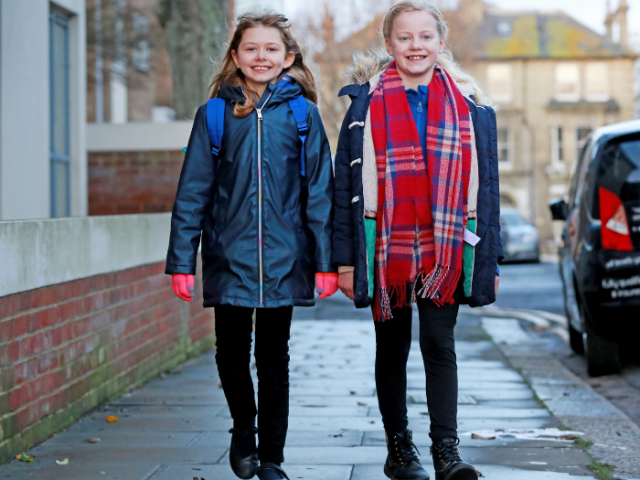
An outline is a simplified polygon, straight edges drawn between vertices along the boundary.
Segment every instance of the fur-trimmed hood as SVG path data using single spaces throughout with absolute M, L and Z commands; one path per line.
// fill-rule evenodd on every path
M 345 75 L 352 84 L 358 84 L 362 85 L 368 82 L 370 83 L 370 92 L 374 90 L 378 83 L 381 74 L 394 59 L 382 48 L 375 48 L 366 53 L 360 52 L 355 53 L 352 58 L 352 64 L 346 70 Z M 465 82 L 456 81 L 456 84 L 464 96 L 468 98 L 476 94 L 475 90 L 473 86 Z

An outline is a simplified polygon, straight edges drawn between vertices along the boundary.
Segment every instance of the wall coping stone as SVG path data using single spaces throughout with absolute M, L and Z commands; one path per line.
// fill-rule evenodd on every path
M 103 124 L 87 123 L 87 148 L 89 152 L 97 152 L 104 151 L 108 152 L 127 151 L 178 151 L 187 146 L 193 123 L 192 121 L 178 121 L 165 123 L 138 122 L 122 124 Z
M 0 297 L 42 287 L 158 262 L 165 259 L 169 238 L 171 213 L 145 214 L 101 216 L 38 220 L 0 222 Z

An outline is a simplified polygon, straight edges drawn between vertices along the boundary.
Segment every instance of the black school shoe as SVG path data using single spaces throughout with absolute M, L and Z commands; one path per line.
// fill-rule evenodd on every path
M 257 471 L 258 478 L 261 480 L 289 480 L 289 478 L 285 472 L 280 465 L 273 463 L 261 463 L 261 464 Z
M 431 480 L 428 474 L 422 466 L 416 453 L 417 449 L 412 440 L 412 433 L 409 429 L 404 432 L 394 434 L 387 432 L 387 440 L 388 456 L 384 466 L 384 472 L 386 476 L 392 480 Z
M 233 428 L 228 432 L 232 434 L 229 459 L 231 467 L 235 475 L 242 479 L 250 479 L 255 476 L 258 468 L 258 455 L 255 435 L 257 432 L 257 428 L 253 427 L 248 429 L 243 429 Z
M 474 467 L 462 461 L 460 457 L 458 446 L 460 442 L 458 438 L 452 437 L 448 437 L 432 445 L 431 450 L 435 470 L 436 480 L 478 480 L 478 475 Z

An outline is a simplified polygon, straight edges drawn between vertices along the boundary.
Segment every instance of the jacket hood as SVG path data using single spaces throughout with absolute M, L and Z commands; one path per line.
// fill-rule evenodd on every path
M 271 97 L 269 100 L 269 104 L 277 104 L 291 100 L 303 94 L 302 88 L 294 81 L 292 81 L 287 84 L 280 85 L 272 84 L 268 84 L 264 94 L 268 95 L 271 91 Z M 218 93 L 218 97 L 233 103 L 243 102 L 245 98 L 242 87 L 232 87 L 227 85 L 223 85 Z
M 345 76 L 349 79 L 352 84 L 361 84 L 370 83 L 370 92 L 374 90 L 379 80 L 380 75 L 394 59 L 382 48 L 371 49 L 368 53 L 357 52 L 353 55 L 352 64 L 346 70 Z M 470 97 L 476 94 L 475 90 L 472 85 L 456 80 L 456 84 L 465 97 Z

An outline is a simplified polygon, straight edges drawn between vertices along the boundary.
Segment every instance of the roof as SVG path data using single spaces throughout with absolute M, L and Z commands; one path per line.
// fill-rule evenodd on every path
M 507 59 L 522 58 L 555 59 L 605 58 L 635 57 L 635 55 L 617 43 L 583 25 L 562 11 L 525 11 L 503 10 L 495 8 L 485 8 L 483 21 L 478 28 L 479 50 L 476 55 L 476 59 Z
M 640 133 L 640 120 L 631 120 L 629 121 L 617 123 L 598 128 L 593 134 L 593 138 L 597 140 L 602 139 L 609 140 L 618 137 L 636 133 Z

